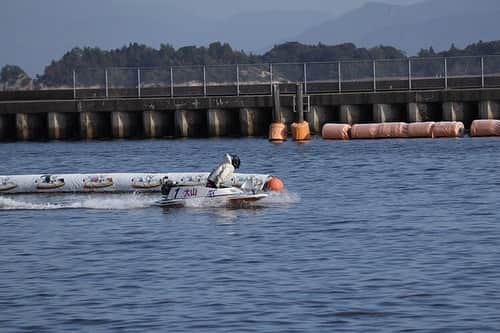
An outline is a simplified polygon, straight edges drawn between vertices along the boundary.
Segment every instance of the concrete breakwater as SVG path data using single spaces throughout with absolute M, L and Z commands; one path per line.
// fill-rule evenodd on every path
M 0 101 L 0 141 L 25 140 L 47 140 L 124 138 L 147 138 L 218 137 L 229 136 L 238 137 L 267 136 L 269 127 L 272 121 L 273 97 L 268 95 L 172 98 L 168 97 L 65 100 L 37 100 L 35 91 L 32 96 L 26 96 L 21 100 L 15 98 Z M 312 133 L 319 134 L 324 123 L 341 123 L 352 124 L 397 122 L 456 121 L 463 122 L 467 130 L 475 119 L 500 119 L 500 89 L 477 89 L 425 91 L 337 93 L 304 95 L 304 118 L 310 124 Z M 297 103 L 295 95 L 281 95 L 280 100 L 280 112 L 285 124 L 289 126 L 294 120 Z

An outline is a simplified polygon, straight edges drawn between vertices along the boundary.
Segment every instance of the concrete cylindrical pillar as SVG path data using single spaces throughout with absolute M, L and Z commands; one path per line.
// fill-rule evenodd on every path
M 142 116 L 143 120 L 144 132 L 145 137 L 150 138 L 158 138 L 172 136 L 174 135 L 174 125 L 173 112 L 165 111 L 144 111 Z
M 402 118 L 398 109 L 394 105 L 388 104 L 374 104 L 373 107 L 373 119 L 375 123 L 396 122 L 402 121 L 401 117 Z
M 239 135 L 238 127 L 239 123 L 239 115 L 236 110 L 228 109 L 208 109 L 207 112 L 208 134 L 209 137 L 232 136 Z
M 142 135 L 142 131 L 141 112 L 122 112 L 116 111 L 111 113 L 111 122 L 112 134 L 114 138 L 122 138 L 139 137 Z
M 442 117 L 444 121 L 462 121 L 463 123 L 464 117 L 464 110 L 465 108 L 464 103 L 450 102 L 444 102 L 442 107 L 442 111 L 443 113 Z
M 16 118 L 15 114 L 7 114 L 3 115 L 0 115 L 0 141 L 4 141 L 14 139 L 16 136 Z
M 424 121 L 423 109 L 425 108 L 425 105 L 420 103 L 409 103 L 407 106 L 407 118 L 408 122 L 412 123 L 413 122 L 420 122 Z
M 46 139 L 47 137 L 47 133 L 46 114 L 17 113 L 16 116 L 16 120 L 17 138 L 24 141 Z
M 202 110 L 176 110 L 175 113 L 175 137 L 206 137 L 207 135 L 206 112 Z
M 351 125 L 354 124 L 360 123 L 362 118 L 362 110 L 360 105 L 341 105 L 340 107 L 339 118 L 340 123 L 349 124 Z
M 110 116 L 108 112 L 81 112 L 80 115 L 80 137 L 83 139 L 91 139 L 106 138 L 110 137 L 110 125 Z
M 335 108 L 333 107 L 315 106 L 311 106 L 310 112 L 305 113 L 305 120 L 309 123 L 311 131 L 314 133 L 321 133 L 323 127 L 325 123 L 338 121 L 337 117 L 335 117 Z
M 442 121 L 442 105 L 438 103 L 416 103 L 414 102 L 407 105 L 407 113 L 406 120 L 411 123 L 414 122 Z
M 49 112 L 47 116 L 48 127 L 48 131 L 49 139 L 56 140 L 60 140 L 65 139 L 74 138 L 78 136 L 78 113 L 72 113 Z
M 266 136 L 268 133 L 268 128 L 272 121 L 272 114 L 271 110 L 267 109 L 257 108 L 241 108 L 239 112 L 240 132 L 241 136 L 245 137 Z
M 479 112 L 478 117 L 481 119 L 500 119 L 500 113 L 499 102 L 495 101 L 487 100 L 483 101 L 480 101 L 479 106 Z

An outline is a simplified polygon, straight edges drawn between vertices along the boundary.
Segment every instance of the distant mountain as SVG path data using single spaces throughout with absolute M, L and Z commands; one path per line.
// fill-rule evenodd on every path
M 326 13 L 310 11 L 296 11 L 280 10 L 243 13 L 226 18 L 198 15 L 192 11 L 185 10 L 176 1 L 152 0 L 89 0 L 84 1 L 56 0 L 9 0 L 0 3 L 0 39 L 2 43 L 2 52 L 0 52 L 0 67 L 6 64 L 19 65 L 31 75 L 42 72 L 43 68 L 54 59 L 58 59 L 67 51 L 75 47 L 97 47 L 105 49 L 118 48 L 133 42 L 158 47 L 163 43 L 178 47 L 190 45 L 207 45 L 213 41 L 230 42 L 233 47 L 255 52 L 282 40 L 287 36 L 293 36 L 310 27 L 328 18 Z
M 500 38 L 500 22 L 498 18 L 500 14 L 500 1 L 496 0 L 428 0 L 423 2 L 406 6 L 391 5 L 379 3 L 369 3 L 340 17 L 326 21 L 299 34 L 295 39 L 305 43 L 320 43 L 335 44 L 343 42 L 352 42 L 359 46 L 370 47 L 382 44 L 397 47 L 406 51 L 409 55 L 413 55 L 422 47 L 432 46 L 436 49 L 448 49 L 452 43 L 461 47 L 479 40 L 496 40 Z

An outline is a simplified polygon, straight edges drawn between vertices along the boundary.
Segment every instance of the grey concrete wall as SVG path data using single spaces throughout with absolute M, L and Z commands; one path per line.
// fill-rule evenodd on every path
M 406 116 L 403 109 L 402 109 L 401 105 L 397 104 L 373 104 L 373 120 L 375 123 L 396 122 L 406 121 Z
M 478 115 L 479 119 L 500 119 L 500 103 L 499 101 L 491 100 L 482 100 L 484 101 L 480 101 Z
M 260 137 L 268 135 L 268 129 L 270 124 L 272 120 L 272 109 L 268 108 L 241 108 L 239 111 L 239 116 L 240 124 L 239 124 L 241 136 L 246 137 Z
M 469 129 L 473 120 L 477 118 L 478 114 L 478 106 L 476 103 L 456 102 L 445 102 L 442 106 L 442 113 L 443 111 L 442 119 L 445 121 L 459 121 L 464 123 L 465 127 Z
M 207 137 L 207 131 L 206 110 L 176 110 L 175 113 L 175 137 Z
M 49 139 L 57 140 L 61 140 L 79 137 L 79 119 L 78 114 L 74 113 L 69 113 L 51 112 L 47 114 L 48 129 L 48 133 Z
M 8 114 L 4 115 L 0 115 L 0 141 L 3 141 L 12 140 L 16 138 L 16 115 L 14 114 Z
M 207 109 L 207 115 L 208 137 L 234 136 L 238 136 L 240 132 L 239 128 L 240 124 L 239 114 L 238 110 L 232 109 Z
M 81 112 L 80 115 L 80 137 L 83 139 L 96 139 L 107 138 L 111 137 L 111 127 L 110 114 L 106 112 Z
M 371 105 L 365 105 L 356 104 L 352 105 L 341 105 L 339 113 L 339 122 L 342 123 L 349 124 L 368 123 L 373 121 L 372 114 L 373 114 Z
M 48 135 L 47 130 L 47 114 L 41 114 L 33 113 L 29 114 L 23 113 L 16 114 L 16 119 L 17 139 L 24 141 L 30 141 L 34 140 L 47 139 Z
M 330 122 L 339 122 L 339 112 L 337 107 L 312 106 L 310 112 L 305 112 L 304 115 L 305 119 L 309 124 L 311 132 L 316 134 L 321 132 L 324 124 Z
M 171 111 L 144 111 L 142 115 L 143 116 L 144 136 L 147 138 L 155 138 L 170 137 L 174 136 L 174 113 Z
M 112 136 L 115 138 L 124 138 L 141 137 L 143 128 L 142 121 L 142 114 L 139 112 L 122 112 L 116 111 L 111 113 L 111 120 Z
M 409 103 L 407 106 L 407 113 L 406 122 L 417 122 L 438 121 L 442 121 L 442 105 L 437 103 Z

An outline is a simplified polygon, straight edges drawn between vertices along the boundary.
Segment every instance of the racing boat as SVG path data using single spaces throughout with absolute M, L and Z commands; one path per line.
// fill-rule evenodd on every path
M 51 175 L 44 175 L 35 181 L 36 187 L 39 190 L 51 190 L 59 188 L 65 185 L 65 183 L 64 178 L 59 177 Z
M 269 196 L 265 193 L 259 193 L 255 191 L 246 191 L 240 188 L 234 187 L 216 188 L 212 188 L 200 185 L 194 186 L 180 186 L 168 181 L 162 187 L 162 198 L 155 203 L 155 205 L 163 207 L 183 207 L 195 202 L 225 204 L 232 206 L 236 206 L 260 200 Z
M 9 179 L 8 177 L 2 177 L 4 178 L 0 178 L 0 192 L 5 192 L 11 190 L 17 187 L 17 184 Z

